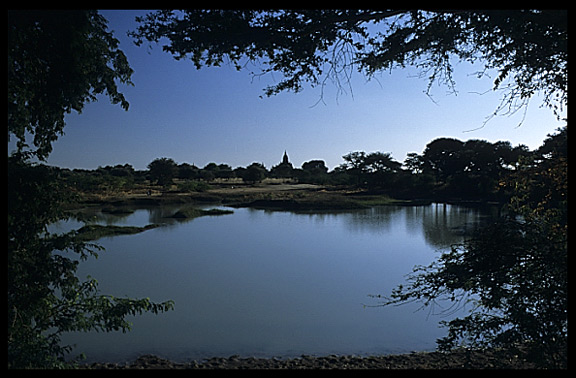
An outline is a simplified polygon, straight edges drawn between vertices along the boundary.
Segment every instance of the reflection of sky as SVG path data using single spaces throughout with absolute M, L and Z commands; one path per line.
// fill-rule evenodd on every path
M 405 278 L 415 265 L 428 265 L 436 256 L 437 244 L 451 241 L 448 231 L 435 238 L 433 232 L 474 220 L 474 210 L 432 205 L 424 207 L 380 207 L 362 211 L 314 214 L 303 214 L 245 209 L 235 209 L 234 214 L 216 217 L 202 217 L 137 234 L 101 239 L 100 243 L 107 249 L 97 259 L 80 264 L 79 277 L 91 275 L 99 281 L 102 293 L 136 298 L 149 297 L 154 301 L 175 300 L 175 311 L 164 314 L 134 317 L 134 329 L 128 333 L 66 335 L 65 342 L 76 342 L 89 357 L 110 360 L 123 360 L 134 357 L 139 353 L 153 353 L 180 359 L 233 355 L 296 356 L 303 354 L 381 354 L 435 349 L 435 340 L 446 333 L 437 327 L 438 321 L 447 319 L 428 315 L 426 311 L 415 311 L 420 305 L 380 308 L 364 308 L 362 304 L 373 305 L 379 302 L 368 294 L 387 294 Z M 123 225 L 142 225 L 162 218 L 170 209 L 139 210 L 121 220 Z

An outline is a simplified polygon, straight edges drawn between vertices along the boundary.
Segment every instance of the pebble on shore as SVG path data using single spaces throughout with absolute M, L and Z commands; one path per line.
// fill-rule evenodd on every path
M 94 363 L 82 367 L 92 369 L 526 369 L 535 368 L 535 366 L 521 357 L 510 352 L 485 350 L 468 350 L 464 349 L 448 353 L 434 352 L 414 352 L 409 354 L 395 355 L 373 356 L 332 355 L 320 357 L 305 355 L 295 358 L 258 358 L 252 357 L 242 358 L 237 355 L 227 357 L 213 357 L 200 362 L 194 361 L 183 363 L 174 362 L 154 355 L 144 355 L 132 362 L 124 364 L 102 363 Z

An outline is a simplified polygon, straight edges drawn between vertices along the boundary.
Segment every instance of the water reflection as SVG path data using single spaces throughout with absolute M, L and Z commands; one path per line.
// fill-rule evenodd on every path
M 501 209 L 496 206 L 483 206 L 467 207 L 438 203 L 425 206 L 378 206 L 364 210 L 341 211 L 303 212 L 282 212 L 293 217 L 303 217 L 315 225 L 321 225 L 332 221 L 337 218 L 343 220 L 350 232 L 366 232 L 380 234 L 389 232 L 401 222 L 406 231 L 415 236 L 423 235 L 428 245 L 438 249 L 444 249 L 461 242 L 472 234 L 480 226 L 499 216 Z M 178 219 L 170 218 L 178 211 L 190 208 L 201 208 L 194 205 L 176 205 L 170 205 L 136 209 L 125 208 L 123 212 L 92 211 L 91 216 L 92 222 L 107 225 L 126 225 L 143 226 L 154 223 L 169 226 L 192 221 L 196 218 Z M 272 219 L 278 211 L 252 209 L 248 208 L 247 211 L 249 219 L 256 219 L 263 214 Z
M 402 282 L 415 265 L 429 265 L 437 255 L 436 250 L 462 241 L 467 231 L 492 215 L 488 210 L 437 204 L 427 206 L 405 207 L 378 207 L 357 211 L 312 213 L 270 212 L 248 209 L 235 209 L 234 214 L 218 217 L 201 217 L 182 224 L 167 218 L 182 207 L 174 206 L 139 209 L 129 215 L 101 214 L 100 222 L 141 226 L 151 223 L 172 224 L 134 235 L 107 238 L 100 240 L 107 252 L 79 266 L 79 277 L 90 275 L 99 280 L 102 292 L 120 297 L 149 297 L 155 301 L 174 299 L 176 306 L 175 311 L 156 316 L 150 315 L 135 317 L 133 331 L 128 333 L 94 334 L 76 333 L 67 335 L 64 341 L 74 343 L 93 360 L 126 360 L 140 353 L 154 353 L 173 358 L 198 358 L 219 355 L 297 356 L 301 354 L 381 354 L 435 349 L 435 339 L 446 335 L 437 326 L 439 319 L 429 319 L 428 314 L 414 311 L 419 307 L 363 308 L 370 294 L 385 294 Z
M 411 234 L 415 236 L 423 235 L 428 245 L 441 249 L 448 248 L 452 245 L 459 243 L 469 236 L 481 225 L 493 219 L 498 216 L 499 208 L 495 206 L 467 207 L 436 203 L 426 206 L 379 206 L 364 210 L 314 213 L 307 214 L 297 213 L 301 216 L 306 216 L 316 223 L 323 223 L 332 218 L 342 218 L 351 232 L 364 232 L 382 234 L 392 231 L 396 227 L 404 228 Z M 403 225 L 397 225 L 400 221 Z

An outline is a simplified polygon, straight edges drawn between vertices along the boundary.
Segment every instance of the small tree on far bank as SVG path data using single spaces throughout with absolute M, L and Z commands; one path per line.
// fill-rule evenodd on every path
M 149 164 L 147 168 L 149 169 L 150 175 L 150 180 L 156 180 L 157 184 L 163 186 L 170 185 L 172 184 L 172 180 L 176 174 L 177 170 L 177 165 L 173 159 L 167 158 L 157 158 Z
M 242 173 L 242 178 L 244 182 L 254 184 L 262 181 L 266 176 L 267 172 L 263 164 L 257 163 L 253 163 L 245 169 Z

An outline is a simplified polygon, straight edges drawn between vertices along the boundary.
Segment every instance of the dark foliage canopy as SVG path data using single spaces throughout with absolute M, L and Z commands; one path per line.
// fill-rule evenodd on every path
M 471 305 L 469 315 L 441 323 L 449 328 L 448 336 L 437 340 L 440 349 L 450 349 L 463 344 L 478 347 L 495 346 L 527 350 L 535 361 L 546 367 L 566 367 L 567 361 L 566 350 L 568 334 L 567 259 L 568 212 L 567 173 L 567 127 L 557 134 L 549 137 L 540 149 L 529 156 L 521 157 L 518 168 L 501 183 L 513 189 L 513 194 L 508 206 L 509 214 L 500 221 L 482 228 L 470 239 L 442 254 L 438 260 L 426 267 L 416 267 L 405 285 L 399 285 L 387 298 L 386 305 L 417 301 L 429 307 L 439 304 L 451 310 L 465 304 Z
M 276 72 L 283 74 L 283 80 L 265 89 L 268 96 L 284 91 L 300 91 L 306 82 L 315 87 L 331 81 L 340 87 L 349 83 L 350 75 L 356 70 L 370 77 L 379 72 L 409 65 L 419 67 L 423 76 L 429 79 L 428 91 L 434 82 L 440 82 L 454 89 L 453 61 L 483 62 L 484 69 L 477 73 L 480 78 L 490 70 L 497 70 L 493 90 L 504 89 L 504 96 L 497 111 L 514 111 L 523 106 L 536 93 L 543 92 L 545 105 L 560 111 L 567 101 L 567 12 L 563 10 L 476 10 L 472 11 L 423 9 L 419 10 L 332 10 L 165 10 L 153 12 L 139 19 L 140 27 L 131 33 L 138 45 L 142 44 L 145 40 L 164 43 L 162 48 L 178 59 L 189 58 L 197 68 L 231 63 L 239 70 L 251 63 L 259 64 L 262 71 L 254 75 Z
M 71 331 L 127 331 L 132 326 L 126 317 L 144 312 L 157 313 L 173 309 L 173 302 L 154 303 L 148 298 L 139 299 L 119 298 L 99 293 L 96 279 L 79 280 L 76 273 L 79 262 L 98 255 L 99 246 L 81 241 L 76 230 L 61 234 L 49 232 L 49 224 L 72 217 L 64 209 L 76 200 L 73 190 L 61 181 L 58 170 L 30 163 L 30 158 L 36 157 L 44 161 L 52 150 L 52 144 L 63 132 L 65 115 L 73 110 L 80 112 L 86 102 L 95 101 L 100 94 L 106 94 L 114 104 L 119 104 L 126 110 L 129 104 L 117 88 L 117 81 L 130 85 L 132 71 L 123 52 L 118 49 L 118 41 L 107 30 L 107 21 L 95 11 L 88 10 L 68 11 L 8 11 L 8 86 L 7 90 L 8 136 L 17 138 L 17 151 L 8 158 L 7 297 L 7 367 L 12 368 L 53 368 L 71 366 L 64 360 L 73 347 L 60 344 L 62 334 Z M 131 175 L 128 166 L 114 171 L 114 175 L 123 176 Z M 35 149 L 27 145 L 27 138 L 31 135 Z
M 16 136 L 19 151 L 25 150 L 27 133 L 33 135 L 33 143 L 36 148 L 32 153 L 41 159 L 45 159 L 52 150 L 52 144 L 63 132 L 65 114 L 74 110 L 80 113 L 86 102 L 95 101 L 98 94 L 106 94 L 114 104 L 119 104 L 126 110 L 129 105 L 123 94 L 119 92 L 116 81 L 126 84 L 132 84 L 130 80 L 132 72 L 125 55 L 118 47 L 119 42 L 107 29 L 107 21 L 95 11 L 82 10 L 70 11 L 8 11 L 8 36 L 8 135 Z

